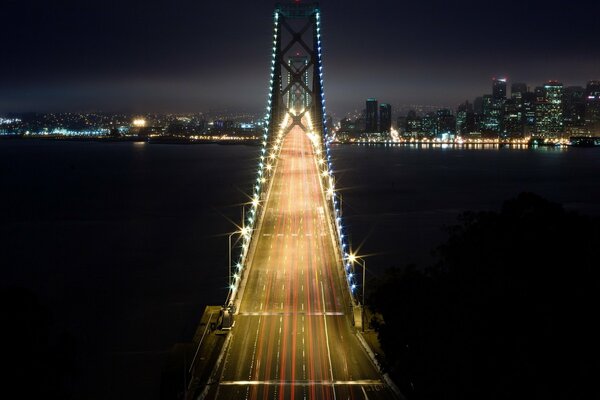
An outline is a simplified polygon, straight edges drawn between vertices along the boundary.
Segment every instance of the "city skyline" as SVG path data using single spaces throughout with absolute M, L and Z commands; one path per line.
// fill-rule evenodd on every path
M 187 112 L 226 108 L 260 113 L 264 105 L 255 99 L 266 98 L 266 79 L 247 79 L 264 75 L 268 67 L 264 60 L 270 50 L 264 45 L 270 32 L 265 28 L 273 1 L 226 4 L 185 2 L 173 8 L 160 1 L 120 4 L 118 9 L 99 2 L 83 5 L 68 1 L 56 6 L 30 0 L 25 3 L 9 2 L 6 12 L 13 16 L 0 29 L 7 40 L 4 51 L 6 61 L 1 67 L 0 112 L 101 111 Z M 493 5 L 464 2 L 448 8 L 441 1 L 431 1 L 424 5 L 383 1 L 375 8 L 366 3 L 323 1 L 322 8 L 328 11 L 322 25 L 326 37 L 329 112 L 340 117 L 361 99 L 374 96 L 394 105 L 410 104 L 457 105 L 479 93 L 487 92 L 488 80 L 494 76 L 503 76 L 514 82 L 529 82 L 532 86 L 556 79 L 566 86 L 577 85 L 599 78 L 600 52 L 594 42 L 599 23 L 595 16 L 600 9 L 598 4 L 583 6 L 583 2 L 548 2 L 534 1 L 522 6 L 510 0 L 500 9 Z M 562 29 L 571 23 L 578 29 Z M 498 20 L 490 28 L 490 19 Z

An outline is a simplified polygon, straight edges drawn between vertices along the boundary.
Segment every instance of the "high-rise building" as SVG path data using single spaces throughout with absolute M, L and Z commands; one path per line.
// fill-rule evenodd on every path
M 406 128 L 405 130 L 406 134 L 412 137 L 415 137 L 422 133 L 422 122 L 421 118 L 417 116 L 416 112 L 414 110 L 410 110 L 407 115 L 406 120 Z
M 503 120 L 503 136 L 511 138 L 519 138 L 523 136 L 524 132 L 524 119 L 522 113 L 521 103 L 518 98 L 512 98 L 504 101 Z
M 524 134 L 528 136 L 532 134 L 535 129 L 536 107 L 536 93 L 532 92 L 527 91 L 527 92 L 522 93 L 522 111 L 524 122 Z
M 524 83 L 513 83 L 511 86 L 511 98 L 516 99 L 520 99 L 522 98 L 522 94 L 528 92 L 527 85 Z
M 397 130 L 399 135 L 402 136 L 409 136 L 411 135 L 407 133 L 407 117 L 405 116 L 398 116 L 396 122 Z
M 506 78 L 494 78 L 493 81 L 492 95 L 493 99 L 498 100 L 502 100 L 506 99 L 506 94 L 507 82 Z
M 542 92 L 536 93 L 537 100 L 536 103 L 536 135 L 543 137 L 557 137 L 564 133 L 563 120 L 562 97 L 563 87 L 561 82 L 551 81 L 544 85 Z
M 421 118 L 422 132 L 425 136 L 434 137 L 437 133 L 437 117 L 436 113 L 430 112 Z
M 365 129 L 365 133 L 374 133 L 378 132 L 378 104 L 377 100 L 373 98 L 366 99 L 366 103 L 365 122 L 366 120 Z
M 563 120 L 565 133 L 570 136 L 573 135 L 583 135 L 587 133 L 586 129 L 585 116 L 586 105 L 585 96 L 585 89 L 580 86 L 571 86 L 564 88 L 562 101 L 563 103 Z
M 385 134 L 389 134 L 391 131 L 392 119 L 392 115 L 391 105 L 386 103 L 382 103 L 379 108 L 379 132 Z
M 482 132 L 488 136 L 496 136 L 500 134 L 502 129 L 503 106 L 505 99 L 500 98 L 496 98 L 492 95 L 483 95 L 483 121 Z
M 525 103 L 531 98 L 526 83 L 513 83 L 511 86 L 511 98 L 506 103 L 504 107 L 504 125 L 503 129 L 505 136 L 512 137 L 521 137 L 529 132 L 526 128 L 527 124 L 526 122 Z M 535 114 L 533 106 L 531 111 L 533 118 Z
M 476 131 L 475 124 L 475 115 L 473 109 L 473 105 L 466 101 L 464 103 L 460 104 L 457 110 L 456 119 L 456 133 L 460 135 L 466 135 Z
M 474 98 L 473 106 L 473 110 L 475 114 L 483 115 L 483 97 L 481 96 Z
M 437 111 L 437 120 L 436 135 L 454 135 L 456 127 L 456 120 L 452 112 L 448 109 L 441 109 Z
M 589 81 L 586 87 L 585 94 L 585 120 L 587 132 L 595 136 L 600 136 L 600 81 Z

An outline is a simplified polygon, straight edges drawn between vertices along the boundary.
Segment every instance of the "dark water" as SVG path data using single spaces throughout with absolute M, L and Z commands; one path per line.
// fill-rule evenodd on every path
M 0 141 L 0 202 L 2 213 L 0 228 L 2 286 L 15 285 L 31 289 L 53 313 L 55 330 L 68 332 L 76 338 L 78 371 L 75 390 L 81 398 L 107 399 L 157 398 L 164 355 L 175 342 L 190 341 L 204 306 L 224 301 L 227 269 L 227 233 L 235 229 L 229 219 L 239 220 L 240 207 L 253 178 L 258 147 L 203 145 L 194 146 L 34 141 Z M 522 191 L 534 191 L 569 208 L 596 215 L 600 214 L 600 151 L 592 149 L 543 149 L 529 150 L 338 146 L 334 148 L 335 163 L 344 199 L 344 212 L 354 246 L 363 254 L 374 254 L 366 259 L 370 275 L 378 275 L 385 267 L 409 262 L 428 263 L 431 250 L 445 237 L 440 227 L 454 223 L 459 212 L 469 209 L 497 209 L 503 201 Z

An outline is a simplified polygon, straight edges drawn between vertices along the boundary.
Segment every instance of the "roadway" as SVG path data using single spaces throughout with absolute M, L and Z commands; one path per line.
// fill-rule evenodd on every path
M 351 320 L 352 309 L 339 262 L 336 258 L 336 246 L 327 220 L 328 216 L 312 145 L 307 135 L 298 127 L 294 127 L 285 137 L 269 195 L 262 225 L 254 234 L 255 248 L 251 256 L 248 273 L 231 337 L 220 367 L 213 378 L 219 382 L 208 393 L 208 398 L 225 399 L 362 399 L 395 398 L 357 339 Z

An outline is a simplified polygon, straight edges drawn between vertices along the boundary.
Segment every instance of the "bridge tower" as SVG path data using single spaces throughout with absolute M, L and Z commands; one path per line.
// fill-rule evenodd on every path
M 290 130 L 295 126 L 300 126 L 304 131 L 308 131 L 302 121 L 307 112 L 311 114 L 313 130 L 324 135 L 324 102 L 322 72 L 320 21 L 320 11 L 318 3 L 302 3 L 297 2 L 286 4 L 276 4 L 274 14 L 273 51 L 272 55 L 270 89 L 267 109 L 268 113 L 268 136 L 273 139 L 281 121 L 287 113 L 293 122 L 286 129 Z M 304 108 L 298 109 L 300 104 L 304 104 Z M 303 101 L 295 101 L 299 96 Z

